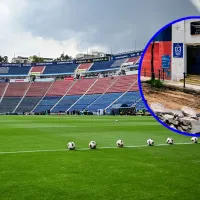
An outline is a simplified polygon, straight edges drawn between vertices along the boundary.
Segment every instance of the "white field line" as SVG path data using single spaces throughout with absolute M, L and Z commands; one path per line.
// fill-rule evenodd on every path
M 0 152 L 0 155 L 7 154 L 12 154 L 27 153 L 45 152 L 54 152 L 69 151 L 68 149 L 54 149 L 52 150 L 33 150 L 21 151 L 5 152 Z M 137 146 L 126 146 L 122 148 L 133 148 L 148 147 L 148 145 L 139 145 Z M 96 149 L 115 149 L 119 147 L 114 147 L 114 146 L 112 147 L 99 147 Z M 157 147 L 162 146 L 172 146 L 168 144 L 156 144 L 158 145 L 154 145 L 154 147 L 159 146 Z M 194 144 L 192 143 L 177 143 L 175 144 L 172 145 L 181 145 Z M 76 149 L 76 151 L 90 150 L 90 148 L 79 148 L 81 149 Z

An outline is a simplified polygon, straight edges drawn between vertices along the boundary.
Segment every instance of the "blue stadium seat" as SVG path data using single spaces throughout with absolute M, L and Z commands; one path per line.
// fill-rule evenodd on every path
M 1 76 L 6 75 L 17 76 L 24 75 L 28 75 L 29 71 L 30 71 L 31 67 L 25 66 L 23 67 L 7 67 L 9 68 L 5 67 L 1 67 L 0 70 L 0 74 Z
M 115 100 L 120 96 L 123 94 L 121 93 L 107 93 L 109 94 L 105 94 L 103 95 L 93 103 L 87 108 L 88 111 L 95 112 L 99 109 L 104 109 L 108 106 Z
M 107 109 L 108 114 L 111 110 L 112 108 L 112 106 L 115 106 L 117 104 L 125 104 L 129 106 L 132 106 L 140 97 L 140 92 L 128 92 L 126 93 L 120 98 L 112 105 Z
M 121 98 L 116 101 L 113 105 L 116 104 L 127 104 L 129 106 L 133 105 L 136 101 L 136 100 L 140 98 L 140 93 L 139 91 L 137 92 L 128 92 L 124 94 Z
M 0 67 L 0 74 L 3 75 L 8 74 L 9 68 L 10 67 Z
M 61 96 L 59 97 L 44 97 L 34 111 L 35 112 L 41 112 L 46 111 L 50 109 L 60 100 Z
M 137 111 L 145 108 L 146 109 L 144 102 L 142 100 L 141 98 L 141 100 L 137 102 L 136 107 L 136 109 Z
M 120 68 L 123 63 L 127 60 L 127 58 L 125 59 L 120 59 L 115 61 L 110 67 L 113 68 Z
M 91 94 L 93 95 L 88 95 L 82 96 L 84 97 L 80 99 L 69 111 L 75 110 L 77 111 L 81 111 L 83 110 L 94 101 L 100 96 L 102 95 L 100 94 Z
M 65 96 L 56 106 L 51 112 L 55 113 L 60 112 L 65 112 L 69 107 L 70 109 L 70 106 L 76 102 L 82 95 L 76 95 L 72 96 Z
M 15 76 L 20 75 L 28 75 L 29 71 L 30 71 L 31 67 L 10 67 L 8 73 L 10 75 L 17 75 Z
M 88 70 L 91 71 L 98 71 L 109 70 L 110 68 L 110 70 L 114 68 L 111 68 L 111 65 L 116 61 L 104 61 L 102 62 L 98 62 L 94 63 L 90 69 Z
M 43 75 L 48 74 L 73 74 L 76 69 L 78 66 L 78 64 L 63 64 L 61 65 L 54 65 L 46 66 L 45 71 L 44 69 Z
M 19 106 L 16 110 L 16 112 L 20 113 L 25 112 L 31 112 L 37 104 L 41 99 L 43 97 L 25 97 L 22 101 Z
M 15 109 L 21 99 L 21 97 L 4 97 L 0 104 L 0 113 L 4 113 L 11 112 Z

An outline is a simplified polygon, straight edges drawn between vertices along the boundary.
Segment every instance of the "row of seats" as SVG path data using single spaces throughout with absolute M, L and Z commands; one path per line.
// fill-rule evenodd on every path
M 129 106 L 133 105 L 140 97 L 140 96 L 139 92 L 128 92 L 123 95 L 123 93 L 109 93 L 102 95 L 101 94 L 85 95 L 81 98 L 80 99 L 81 95 L 67 96 L 65 96 L 61 102 L 56 106 L 53 109 L 53 106 L 62 98 L 60 97 L 46 97 L 42 99 L 42 97 L 26 97 L 22 100 L 22 98 L 23 97 L 4 97 L 1 103 L 0 104 L 0 113 L 9 112 L 13 112 L 15 109 L 17 110 L 15 112 L 23 113 L 21 112 L 29 112 L 33 110 L 34 108 L 34 112 L 40 112 L 48 110 L 52 108 L 51 112 L 64 112 L 68 110 L 70 111 L 77 110 L 81 111 L 83 110 L 87 110 L 91 112 L 95 112 L 99 109 L 103 109 L 107 108 L 108 113 L 114 105 L 118 104 L 125 104 Z M 144 105 L 142 101 L 137 102 L 137 109 L 143 109 Z M 21 99 L 20 106 L 16 108 Z M 78 101 L 74 106 L 73 104 L 78 100 Z M 36 107 L 39 101 L 41 103 Z M 115 101 L 113 105 L 112 103 Z
M 9 83 L 0 83 L 0 99 L 2 97 L 5 91 L 8 84 Z
M 118 98 L 125 92 L 128 90 L 134 92 L 138 91 L 137 80 L 137 75 L 126 75 L 128 76 L 109 77 L 96 79 L 96 78 L 91 79 L 69 80 L 60 80 L 53 82 L 44 82 L 22 83 L 9 83 L 7 88 L 7 83 L 0 83 L 0 96 L 5 95 L 1 103 L 0 101 L 0 112 L 12 112 L 16 108 L 16 112 L 29 112 L 34 109 L 35 112 L 39 112 L 50 109 L 54 112 L 64 111 L 69 110 L 73 110 L 86 109 L 90 111 L 97 111 L 97 109 L 105 108 Z M 128 93 L 123 97 L 126 99 Z M 133 101 L 135 101 L 135 98 L 133 94 Z M 15 107 L 19 104 L 17 108 Z
M 73 85 L 68 92 L 67 95 L 81 95 L 85 93 L 94 83 L 94 82 L 98 80 L 96 79 L 80 79 L 82 80 L 77 80 L 75 84 L 73 84 Z
M 42 98 L 42 96 L 38 97 L 24 97 L 20 104 L 16 110 L 15 112 L 19 113 L 26 112 L 31 112 L 40 101 Z
M 61 65 L 54 65 L 46 66 L 45 70 L 44 70 L 43 74 L 65 74 L 63 73 L 68 74 L 66 73 L 70 74 L 73 74 L 78 66 L 80 65 L 76 64 L 63 64 Z
M 20 101 L 22 97 L 4 97 L 0 103 L 0 113 L 4 113 L 9 112 L 15 111 L 14 110 Z
M 74 80 L 58 80 L 56 81 L 55 81 L 49 90 L 46 95 L 47 96 L 51 97 L 52 96 L 63 96 L 68 90 L 74 82 Z
M 90 67 L 94 64 L 92 63 L 83 63 L 82 65 L 81 63 L 77 69 L 78 70 L 86 70 L 90 69 Z
M 35 67 L 32 67 L 30 71 L 31 72 L 37 72 L 42 74 L 45 68 L 44 66 L 39 66 Z
M 9 75 L 13 75 L 17 76 L 24 75 L 28 75 L 29 71 L 30 71 L 31 67 L 27 67 L 26 66 L 22 67 L 0 67 L 0 75 L 5 75 L 3 76 Z
M 34 72 L 46 75 L 59 74 L 72 74 L 78 69 L 82 69 L 90 71 L 102 71 L 106 70 L 119 69 L 123 63 L 128 62 L 133 62 L 133 64 L 137 64 L 135 63 L 138 58 L 139 57 L 135 57 L 133 58 L 125 59 L 106 61 L 92 63 L 78 64 L 64 64 L 56 65 L 38 66 L 32 67 L 28 66 L 20 67 L 0 67 L 0 75 L 14 75 L 18 76 L 23 75 L 27 75 L 32 72 L 33 73 Z
M 5 97 L 23 97 L 28 88 L 29 88 L 30 84 L 31 83 L 9 83 L 8 87 L 7 88 L 5 93 Z

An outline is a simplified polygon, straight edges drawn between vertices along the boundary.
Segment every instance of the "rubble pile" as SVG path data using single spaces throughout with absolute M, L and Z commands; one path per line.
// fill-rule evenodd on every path
M 200 117 L 196 117 L 199 115 L 195 112 L 195 110 L 189 107 L 184 106 L 181 110 L 176 110 L 165 108 L 162 104 L 158 103 L 152 103 L 150 107 L 151 107 L 152 111 L 155 113 L 158 118 L 172 128 L 173 128 L 180 131 L 195 134 L 200 133 Z

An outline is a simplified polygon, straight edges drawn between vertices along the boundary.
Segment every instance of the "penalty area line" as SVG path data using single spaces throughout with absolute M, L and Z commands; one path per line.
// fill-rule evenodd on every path
M 9 154 L 13 154 L 28 153 L 46 152 L 55 152 L 70 151 L 67 149 L 55 149 L 51 150 L 35 150 L 19 151 L 15 151 L 11 152 L 13 151 L 7 152 L 0 152 L 0 155 Z M 134 148 L 149 147 L 148 145 L 140 145 L 136 146 L 125 146 L 122 148 Z M 112 146 L 114 147 L 97 147 L 97 149 L 115 149 L 120 147 L 116 147 Z M 165 146 L 173 146 L 168 144 L 156 144 L 158 145 L 154 145 L 154 147 Z M 81 149 L 77 149 L 74 151 L 79 151 L 90 150 L 90 148 L 79 148 Z M 176 143 L 174 144 L 173 145 L 182 145 L 194 144 L 192 143 Z

